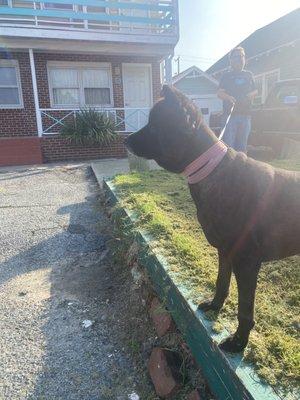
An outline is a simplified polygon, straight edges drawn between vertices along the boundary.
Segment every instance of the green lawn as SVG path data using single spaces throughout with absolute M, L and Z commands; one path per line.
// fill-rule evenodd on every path
M 275 167 L 276 167 L 289 170 L 300 171 L 300 159 L 298 160 L 288 159 L 286 160 L 273 160 L 271 164 Z
M 210 297 L 213 293 L 217 271 L 217 251 L 209 245 L 197 221 L 195 207 L 189 193 L 186 183 L 182 177 L 162 171 L 138 173 L 117 176 L 114 180 L 118 193 L 126 207 L 136 211 L 139 215 L 139 223 L 141 227 L 150 233 L 154 239 L 153 247 L 157 249 L 167 257 L 170 265 L 169 272 L 176 284 L 183 284 L 188 290 L 189 296 L 196 304 L 206 297 Z M 254 362 L 258 373 L 269 383 L 288 390 L 292 387 L 299 387 L 300 365 L 299 317 L 300 313 L 300 257 L 296 256 L 291 258 L 276 262 L 264 264 L 260 274 L 257 292 L 256 309 L 256 326 L 251 335 L 251 339 L 245 354 L 246 359 Z M 214 323 L 215 329 L 220 330 L 224 326 L 232 330 L 236 328 L 237 294 L 235 282 L 233 279 L 230 295 L 223 310 Z M 295 165 L 299 169 L 299 162 Z

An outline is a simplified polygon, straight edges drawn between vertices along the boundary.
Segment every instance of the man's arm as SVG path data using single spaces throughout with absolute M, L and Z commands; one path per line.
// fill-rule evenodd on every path
M 229 102 L 233 104 L 237 101 L 236 100 L 233 96 L 231 96 L 227 93 L 226 93 L 225 89 L 219 88 L 217 94 L 218 97 L 222 100 L 228 101 Z

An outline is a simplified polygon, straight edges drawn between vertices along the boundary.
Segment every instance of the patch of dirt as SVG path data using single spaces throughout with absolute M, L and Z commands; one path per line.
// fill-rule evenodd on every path
M 205 400 L 210 398 L 204 381 L 177 332 L 167 335 L 162 339 L 158 339 L 149 317 L 148 306 L 153 295 L 146 278 L 138 265 L 132 270 L 135 259 L 134 253 L 128 258 L 127 242 L 113 228 L 113 222 L 105 212 L 106 205 L 96 181 L 88 167 L 55 167 L 48 170 L 27 170 L 22 173 L 18 171 L 7 174 L 1 182 L 6 194 L 2 222 L 4 227 L 1 232 L 4 245 L 0 248 L 0 350 L 0 399 L 11 400 L 39 400 L 43 399 L 84 400 L 126 400 L 131 399 L 158 400 L 148 374 L 147 365 L 153 346 L 159 346 L 170 349 L 183 355 L 184 362 L 182 368 L 185 378 L 184 390 L 173 399 L 184 400 L 189 388 L 200 387 Z
M 113 230 L 113 213 L 107 204 L 103 192 L 101 206 L 106 208 L 106 213 L 108 217 L 108 223 L 104 231 L 102 226 L 102 233 L 110 237 L 109 243 L 111 263 L 107 265 L 106 274 L 109 283 L 107 289 L 107 299 L 110 304 L 119 304 L 114 310 L 114 315 L 107 315 L 107 323 L 116 340 L 125 347 L 134 361 L 136 373 L 140 376 L 140 381 L 136 387 L 136 391 L 139 395 L 141 400 L 156 400 L 160 399 L 154 392 L 147 369 L 147 365 L 152 351 L 154 347 L 161 347 L 176 352 L 183 360 L 181 371 L 183 378 L 182 390 L 171 399 L 176 400 L 186 400 L 188 395 L 193 389 L 198 388 L 203 400 L 209 400 L 213 397 L 201 372 L 194 360 L 178 329 L 160 338 L 158 337 L 149 314 L 150 305 L 155 293 L 144 269 L 136 263 L 136 254 L 139 249 L 135 242 L 128 240 L 117 228 Z

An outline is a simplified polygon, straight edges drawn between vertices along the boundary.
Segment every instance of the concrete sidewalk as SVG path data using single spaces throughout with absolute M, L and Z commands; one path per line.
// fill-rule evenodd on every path
M 47 172 L 53 170 L 57 168 L 65 168 L 66 170 L 70 170 L 78 168 L 86 168 L 91 166 L 100 187 L 102 187 L 103 179 L 108 178 L 112 178 L 118 174 L 125 174 L 130 172 L 130 168 L 128 158 L 122 159 L 112 159 L 90 160 L 79 162 L 64 162 L 34 165 L 8 166 L 0 167 L 0 175 L 13 174 L 19 172 L 27 171 L 28 174 L 31 170 L 34 175 Z M 160 169 L 160 167 L 153 161 L 148 161 L 150 170 Z
M 125 174 L 130 172 L 130 167 L 128 159 L 116 159 L 102 160 L 91 162 L 91 167 L 101 188 L 103 184 L 103 179 L 108 178 L 112 178 L 118 174 Z M 161 169 L 156 163 L 156 162 L 152 160 L 147 162 L 150 170 L 156 170 Z
M 102 187 L 104 177 L 105 178 L 111 178 L 118 174 L 127 173 L 130 171 L 129 163 L 127 158 L 125 159 L 112 159 L 102 160 L 91 162 L 91 167 L 95 175 L 100 187 Z

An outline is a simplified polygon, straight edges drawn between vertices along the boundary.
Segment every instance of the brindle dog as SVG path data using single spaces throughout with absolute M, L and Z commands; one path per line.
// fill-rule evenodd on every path
M 235 275 L 238 288 L 238 327 L 235 333 L 220 344 L 222 350 L 232 352 L 240 352 L 246 347 L 250 332 L 254 325 L 254 304 L 258 273 L 262 262 L 280 259 L 300 253 L 300 174 L 273 168 L 269 165 L 254 160 L 229 148 L 222 161 L 210 175 L 200 182 L 189 186 L 192 197 L 196 205 L 198 219 L 210 244 L 217 248 L 219 256 L 219 268 L 214 299 L 199 305 L 202 310 L 220 310 L 228 294 L 232 270 Z M 176 89 L 169 86 L 163 86 L 162 99 L 157 102 L 151 110 L 148 123 L 144 128 L 128 137 L 126 144 L 129 149 L 138 156 L 154 160 L 162 167 L 171 172 L 182 173 L 185 167 L 216 143 L 218 139 L 215 135 L 204 123 L 201 114 L 191 101 Z

